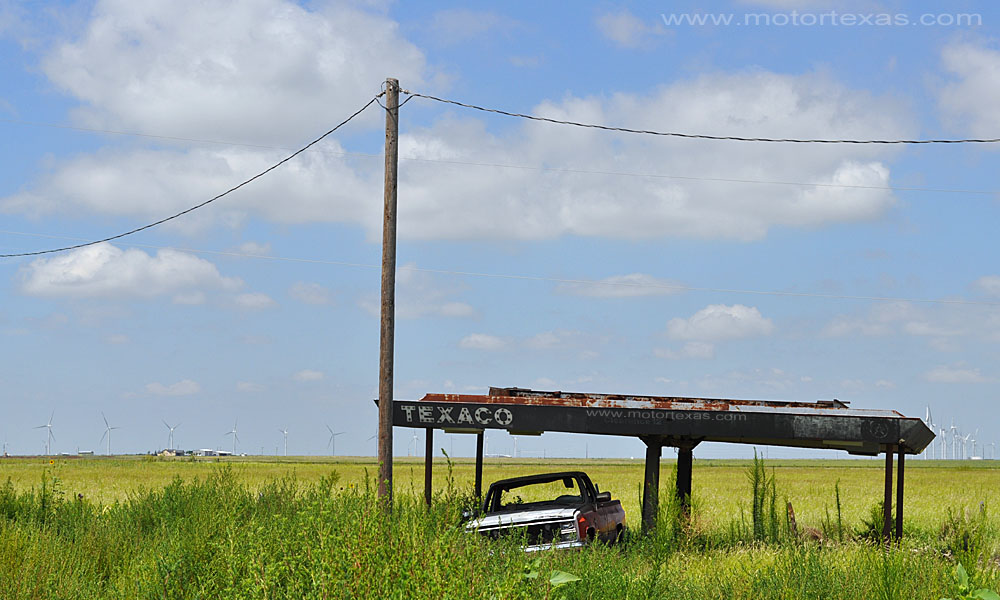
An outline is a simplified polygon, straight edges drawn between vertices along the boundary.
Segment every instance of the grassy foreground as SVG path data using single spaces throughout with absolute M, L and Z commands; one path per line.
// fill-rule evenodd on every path
M 756 470 L 746 461 L 696 461 L 694 519 L 689 523 L 678 518 L 675 503 L 664 502 L 661 526 L 654 537 L 633 536 L 625 547 L 594 547 L 575 553 L 543 553 L 538 564 L 515 549 L 516 539 L 499 546 L 462 533 L 457 517 L 469 491 L 471 464 L 436 467 L 436 501 L 430 510 L 421 503 L 422 471 L 417 463 L 397 463 L 396 503 L 390 517 L 379 508 L 372 492 L 374 464 L 360 460 L 272 462 L 233 459 L 226 463 L 161 460 L 94 459 L 57 461 L 0 459 L 0 598 L 463 598 L 467 597 L 844 598 L 939 598 L 959 595 L 953 571 L 961 561 L 976 587 L 1000 588 L 1000 527 L 990 502 L 998 487 L 1000 471 L 987 463 L 959 466 L 920 461 L 908 462 L 906 535 L 901 548 L 886 552 L 867 539 L 871 512 L 881 495 L 881 464 L 864 461 L 781 461 Z M 625 504 L 633 525 L 637 525 L 641 464 L 634 461 L 533 461 L 489 463 L 485 479 L 580 466 Z M 786 516 L 786 501 L 793 502 L 798 528 L 793 532 Z M 668 498 L 670 464 L 665 465 L 661 498 Z M 560 573 L 574 575 L 581 579 L 559 586 Z

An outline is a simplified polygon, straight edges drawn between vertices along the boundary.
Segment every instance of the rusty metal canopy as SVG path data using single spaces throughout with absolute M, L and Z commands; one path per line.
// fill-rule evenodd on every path
M 920 454 L 936 436 L 919 418 L 909 418 L 894 410 L 853 409 L 839 400 L 802 402 L 576 393 L 510 388 L 490 388 L 489 395 L 429 394 L 416 401 L 397 400 L 393 402 L 393 426 L 476 432 L 488 429 L 502 429 L 514 434 L 561 432 L 630 436 L 659 440 L 662 445 L 690 446 L 707 441 L 843 450 L 853 454 L 874 455 L 895 447 L 908 454 Z

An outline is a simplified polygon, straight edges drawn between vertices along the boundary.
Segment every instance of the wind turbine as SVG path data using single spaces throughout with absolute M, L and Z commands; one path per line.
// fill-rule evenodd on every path
M 995 460 L 996 458 L 996 442 L 992 442 L 990 443 L 991 451 L 991 459 Z
M 284 442 L 284 456 L 288 457 L 287 456 L 287 437 L 288 433 L 287 426 L 285 428 L 277 430 L 283 434 Z
M 956 459 L 957 450 L 958 428 L 954 425 L 954 421 L 952 419 L 952 423 L 949 429 L 950 435 L 952 439 L 952 451 L 951 456 L 953 460 Z
M 335 447 L 335 437 L 341 435 L 346 432 L 334 432 L 330 426 L 326 425 L 327 428 L 330 433 L 330 436 L 328 442 L 328 447 L 331 448 L 331 456 L 336 456 Z
M 46 451 L 46 455 L 51 455 L 50 446 L 50 442 L 54 440 L 54 436 L 52 432 L 52 422 L 54 415 L 54 410 L 46 424 L 34 427 L 36 429 L 47 428 Z
M 409 448 L 411 444 L 413 447 L 413 452 L 412 456 L 418 456 L 417 451 L 419 440 L 418 434 L 416 430 L 414 430 L 413 435 L 411 439 L 410 444 L 408 444 L 408 457 L 409 455 Z
M 224 435 L 233 435 L 233 450 L 232 455 L 236 456 L 237 442 L 239 441 L 237 427 L 238 419 L 234 421 L 234 426 L 233 430 L 229 431 Z
M 103 441 L 106 436 L 108 441 L 107 451 L 107 455 L 111 456 L 111 431 L 121 427 L 114 427 L 110 426 L 103 412 L 101 412 L 102 417 L 106 425 L 106 429 L 100 441 Z
M 174 438 L 173 433 L 176 428 L 179 427 L 180 423 L 176 424 L 178 425 L 171 426 L 164 420 L 160 419 L 163 423 L 169 430 L 168 437 L 168 449 L 175 449 L 174 444 Z
M 933 431 L 935 426 L 932 420 L 931 411 L 929 405 L 926 408 L 926 414 L 925 423 L 930 430 Z M 933 451 L 933 446 L 930 446 L 924 454 L 924 459 L 930 458 Z

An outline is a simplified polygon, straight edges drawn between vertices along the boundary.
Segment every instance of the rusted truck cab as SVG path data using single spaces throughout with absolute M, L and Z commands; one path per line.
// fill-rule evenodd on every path
M 609 492 L 600 492 L 586 473 L 574 471 L 533 475 L 496 481 L 489 488 L 478 516 L 466 524 L 466 530 L 494 539 L 514 533 L 524 535 L 526 552 L 562 548 L 578 548 L 598 540 L 610 543 L 618 542 L 624 533 L 625 513 L 619 500 L 612 499 Z

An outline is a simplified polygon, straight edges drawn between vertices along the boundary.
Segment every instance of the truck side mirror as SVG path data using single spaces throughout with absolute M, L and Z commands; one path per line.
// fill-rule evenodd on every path
M 610 492 L 606 491 L 604 492 L 599 492 L 596 497 L 596 501 L 601 502 L 611 501 L 611 496 Z

